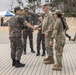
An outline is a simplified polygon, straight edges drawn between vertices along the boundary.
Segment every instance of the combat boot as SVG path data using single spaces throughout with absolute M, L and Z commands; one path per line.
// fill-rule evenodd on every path
M 35 52 L 32 48 L 31 51 L 32 53 L 36 53 Z
M 55 64 L 54 67 L 58 66 L 58 64 Z M 61 66 L 63 67 L 62 64 Z
M 40 54 L 40 50 L 37 50 L 37 52 L 36 56 L 39 56 Z
M 44 59 L 44 61 L 48 61 L 49 59 L 49 55 L 48 57 Z
M 48 60 L 43 62 L 45 63 L 43 64 L 54 64 L 54 60 L 53 56 L 49 56 Z
M 12 59 L 12 66 L 15 66 L 15 59 Z
M 54 68 L 53 66 L 52 70 L 61 71 L 62 69 L 62 64 L 56 64 L 58 65 L 54 65 Z
M 19 62 L 21 61 L 18 60 L 16 60 L 15 65 L 16 68 L 24 67 L 26 65 Z
M 24 49 L 24 54 L 26 54 L 26 49 Z
M 45 56 L 45 50 L 43 50 L 42 56 Z

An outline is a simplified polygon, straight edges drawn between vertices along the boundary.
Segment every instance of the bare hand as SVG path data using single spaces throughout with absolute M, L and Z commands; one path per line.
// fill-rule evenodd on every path
M 48 33 L 47 34 L 46 32 L 45 37 L 48 37 Z
M 34 27 L 33 29 L 34 31 L 37 30 L 37 27 Z
M 41 30 L 41 28 L 38 28 L 38 30 Z
M 50 41 L 49 44 L 51 46 L 53 46 L 53 41 Z

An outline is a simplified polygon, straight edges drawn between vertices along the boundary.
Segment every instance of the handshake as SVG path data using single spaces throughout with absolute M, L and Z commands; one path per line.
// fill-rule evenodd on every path
M 42 27 L 37 26 L 39 27 L 35 27 L 30 24 L 31 23 L 26 23 L 26 27 L 27 26 L 32 29 L 33 29 L 33 31 L 38 30 Z
M 38 27 L 34 27 L 33 29 L 34 31 L 36 30 L 40 30 L 42 29 Z
M 39 27 L 33 27 L 34 32 L 36 30 L 41 30 L 43 28 Z
M 38 29 L 37 27 L 33 27 L 34 32 L 35 30 L 39 30 Z

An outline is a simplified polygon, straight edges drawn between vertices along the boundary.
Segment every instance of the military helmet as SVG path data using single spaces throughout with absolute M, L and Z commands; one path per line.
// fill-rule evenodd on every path
M 60 10 L 54 10 L 56 11 L 52 12 L 53 16 L 56 12 L 58 14 L 62 14 L 62 11 Z

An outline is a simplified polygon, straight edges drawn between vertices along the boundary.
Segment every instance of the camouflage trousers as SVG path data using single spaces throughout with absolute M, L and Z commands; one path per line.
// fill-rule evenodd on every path
M 27 41 L 28 36 L 29 37 L 30 47 L 32 51 L 33 49 L 33 32 L 32 31 L 24 30 L 23 31 L 23 41 L 24 51 L 26 51 Z
M 42 31 L 39 31 L 37 35 L 37 50 L 40 50 L 41 41 L 42 43 L 42 48 L 45 52 L 45 35 L 40 32 Z
M 58 64 L 62 64 L 63 52 L 63 50 L 65 43 L 56 43 L 55 48 L 56 52 L 56 56 L 57 62 Z
M 45 37 L 45 46 L 47 53 L 48 56 L 53 56 L 53 47 L 49 45 L 50 40 L 53 41 L 51 38 L 51 35 L 49 33 L 48 37 Z
M 11 52 L 11 58 L 14 59 L 20 60 L 21 58 L 21 57 L 23 50 L 22 39 L 20 38 L 16 38 L 18 37 L 10 39 Z

